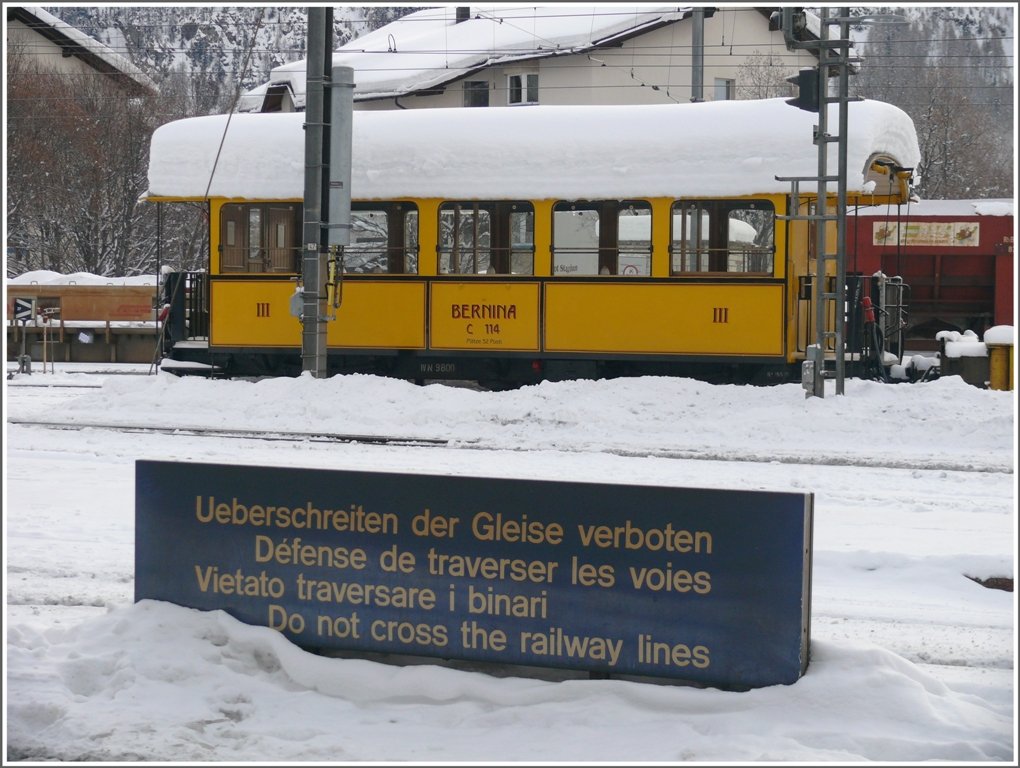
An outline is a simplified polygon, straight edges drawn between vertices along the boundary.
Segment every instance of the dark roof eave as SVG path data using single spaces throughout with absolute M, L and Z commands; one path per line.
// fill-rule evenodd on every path
M 589 50 L 607 47 L 616 47 L 628 40 L 655 30 L 693 17 L 693 10 L 686 10 L 680 18 L 666 19 L 660 19 L 638 27 L 614 34 L 593 42 Z M 711 18 L 716 13 L 717 8 L 705 7 L 705 18 Z

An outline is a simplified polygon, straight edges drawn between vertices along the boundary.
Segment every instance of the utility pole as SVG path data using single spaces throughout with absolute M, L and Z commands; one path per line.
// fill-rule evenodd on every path
M 824 379 L 834 377 L 836 395 L 844 395 L 846 345 L 844 335 L 847 319 L 846 288 L 847 141 L 849 100 L 849 78 L 851 59 L 850 23 L 903 23 L 904 17 L 892 14 L 851 17 L 849 7 L 838 8 L 834 17 L 826 6 L 819 9 L 819 40 L 805 35 L 806 15 L 803 8 L 785 7 L 773 17 L 778 17 L 788 50 L 814 50 L 819 62 L 816 69 L 804 69 L 788 81 L 798 86 L 798 96 L 786 102 L 798 108 L 819 113 L 813 141 L 818 147 L 818 175 L 814 177 L 775 177 L 791 183 L 791 208 L 784 220 L 813 222 L 815 227 L 814 270 L 811 298 L 814 302 L 815 343 L 807 347 L 802 373 L 802 384 L 808 396 L 825 397 Z M 799 186 L 800 182 L 816 182 L 817 192 L 813 213 L 799 214 Z M 831 176 L 828 171 L 828 144 L 837 144 L 837 173 Z M 838 105 L 836 134 L 830 134 L 828 107 L 831 103 Z M 836 203 L 834 212 L 829 214 L 827 184 L 836 183 Z M 834 252 L 828 249 L 828 226 L 831 222 L 836 224 L 836 244 Z M 838 93 L 830 97 L 828 82 L 837 77 Z M 834 371 L 825 370 L 826 352 L 831 350 Z M 833 27 L 839 28 L 835 38 L 829 33 Z
M 301 311 L 302 333 L 302 371 L 310 371 L 315 378 L 325 378 L 327 374 L 326 322 L 328 223 L 323 215 L 329 205 L 329 177 L 324 172 L 324 159 L 328 159 L 330 134 L 324 118 L 330 114 L 330 90 L 324 86 L 330 79 L 332 55 L 332 8 L 310 7 L 308 11 L 308 24 L 305 139 L 305 165 Z

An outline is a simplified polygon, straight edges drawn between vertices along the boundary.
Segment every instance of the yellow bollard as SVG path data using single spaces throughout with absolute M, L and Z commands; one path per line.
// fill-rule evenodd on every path
M 1013 344 L 993 343 L 986 342 L 989 358 L 989 389 L 1003 391 L 1012 391 L 1014 387 L 1014 365 Z

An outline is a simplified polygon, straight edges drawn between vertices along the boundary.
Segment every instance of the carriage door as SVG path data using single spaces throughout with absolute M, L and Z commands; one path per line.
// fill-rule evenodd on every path
M 267 271 L 292 273 L 298 271 L 298 251 L 296 233 L 296 206 L 289 205 L 285 206 L 268 206 L 268 223 L 266 237 L 267 258 L 268 260 Z
M 221 210 L 220 250 L 220 273 L 247 271 L 246 241 L 247 231 L 247 219 L 245 206 L 234 204 L 225 204 Z

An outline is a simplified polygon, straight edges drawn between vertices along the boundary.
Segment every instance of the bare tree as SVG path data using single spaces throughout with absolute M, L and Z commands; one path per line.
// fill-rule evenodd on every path
M 781 57 L 772 53 L 764 54 L 756 48 L 737 69 L 737 98 L 745 100 L 787 97 L 794 96 L 793 87 L 786 79 L 796 74 L 783 62 Z
M 39 68 L 21 50 L 8 50 L 8 149 L 7 166 L 9 239 L 17 245 L 22 267 L 67 272 L 80 271 L 103 275 L 130 275 L 149 269 L 152 253 L 143 244 L 139 198 L 146 186 L 146 165 L 154 112 L 151 94 L 126 89 L 100 73 L 65 74 Z
M 856 95 L 889 102 L 903 108 L 915 122 L 921 151 L 918 189 L 922 197 L 931 199 L 1013 197 L 1012 101 L 997 94 L 1008 94 L 1013 87 L 1008 68 L 1002 67 L 1001 45 L 988 29 L 978 32 L 975 20 L 966 15 L 967 9 L 926 9 L 917 11 L 906 23 L 877 25 L 871 30 L 867 44 L 860 46 L 864 55 L 860 74 L 851 81 Z

